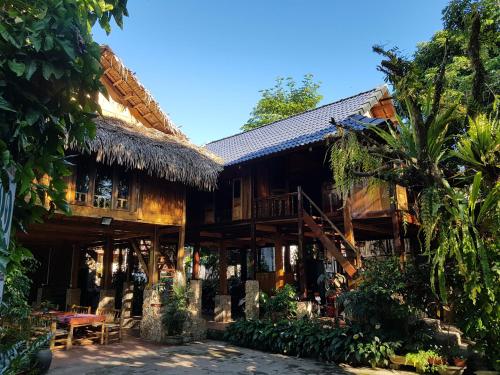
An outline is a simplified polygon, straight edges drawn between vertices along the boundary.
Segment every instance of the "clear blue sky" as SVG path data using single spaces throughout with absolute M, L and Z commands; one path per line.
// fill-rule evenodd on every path
M 433 33 L 441 28 L 441 10 L 446 4 L 447 0 L 388 0 L 382 1 L 355 0 L 128 0 L 130 17 L 125 19 L 124 30 L 114 28 L 109 37 L 100 30 L 95 30 L 95 40 L 108 44 L 151 92 L 162 108 L 197 145 L 236 133 L 249 116 L 251 110 L 260 97 L 259 90 L 272 87 L 277 76 L 290 76 L 300 80 L 305 73 L 312 73 L 322 84 L 323 104 L 370 89 L 383 82 L 383 77 L 376 69 L 379 58 L 370 50 L 373 44 L 396 45 L 410 55 L 418 42 L 428 40 Z

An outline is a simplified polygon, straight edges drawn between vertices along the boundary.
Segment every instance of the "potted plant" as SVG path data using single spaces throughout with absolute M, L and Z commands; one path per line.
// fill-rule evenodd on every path
M 405 364 L 415 367 L 416 371 L 421 374 L 426 373 L 440 371 L 444 367 L 444 360 L 435 352 L 431 350 L 425 351 L 421 350 L 416 353 L 410 353 L 406 354 L 405 359 Z
M 170 293 L 168 293 L 162 315 L 162 321 L 166 331 L 166 336 L 164 336 L 164 343 L 172 345 L 180 345 L 184 342 L 182 334 L 184 325 L 188 318 L 188 308 L 187 287 L 179 283 L 180 284 L 174 284 Z

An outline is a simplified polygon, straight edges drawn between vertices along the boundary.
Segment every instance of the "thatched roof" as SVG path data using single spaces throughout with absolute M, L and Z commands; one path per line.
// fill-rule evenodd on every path
M 133 72 L 125 66 L 109 47 L 105 45 L 101 47 L 101 64 L 104 70 L 101 80 L 107 88 L 109 93 L 115 101 L 127 108 L 134 117 L 145 126 L 154 128 L 162 132 L 185 139 L 187 138 L 163 111 L 149 92 L 139 81 Z
M 79 151 L 95 154 L 97 161 L 110 165 L 116 163 L 127 168 L 146 171 L 150 175 L 208 190 L 216 188 L 218 174 L 222 169 L 222 163 L 218 158 L 205 149 L 194 145 L 185 139 L 181 139 L 177 136 L 170 135 L 152 128 L 148 128 L 139 123 L 133 124 L 117 118 L 107 117 L 99 117 L 95 120 L 96 126 L 96 137 L 86 141 L 86 147 L 70 147 Z

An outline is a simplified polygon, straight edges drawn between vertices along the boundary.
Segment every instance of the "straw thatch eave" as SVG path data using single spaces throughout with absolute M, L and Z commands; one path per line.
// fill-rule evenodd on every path
M 71 149 L 84 153 L 96 154 L 96 161 L 110 165 L 115 163 L 127 168 L 144 171 L 153 176 L 207 190 L 212 190 L 216 188 L 218 175 L 223 169 L 221 161 L 215 156 L 203 148 L 194 145 L 173 135 L 169 135 L 155 129 L 145 127 L 139 124 L 131 124 L 121 119 L 109 117 L 99 117 L 95 119 L 96 127 L 96 138 L 86 140 L 85 146 L 70 145 Z
M 154 128 L 160 131 L 177 137 L 181 139 L 188 139 L 166 114 L 162 110 L 159 105 L 150 93 L 140 82 L 133 72 L 125 66 L 119 58 L 114 53 L 109 46 L 105 45 L 101 47 L 101 64 L 103 68 L 103 73 L 101 80 L 109 93 L 115 101 L 128 108 L 131 114 L 146 127 Z

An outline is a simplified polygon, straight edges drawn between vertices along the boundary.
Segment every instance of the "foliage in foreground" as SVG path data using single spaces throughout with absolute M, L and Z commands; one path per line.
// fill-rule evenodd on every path
M 187 287 L 181 283 L 174 283 L 172 290 L 166 298 L 164 311 L 162 317 L 163 323 L 169 336 L 178 335 L 182 333 L 184 324 L 188 318 L 188 310 L 187 308 L 188 304 Z
M 320 84 L 313 81 L 313 76 L 307 73 L 302 80 L 302 85 L 298 88 L 295 81 L 289 77 L 287 78 L 277 77 L 275 86 L 270 89 L 261 90 L 262 97 L 252 111 L 251 116 L 247 123 L 241 127 L 241 130 L 246 131 L 254 129 L 262 126 L 291 116 L 309 110 L 316 108 L 322 97 L 318 92 Z
M 48 334 L 37 337 L 32 343 L 28 340 L 17 341 L 7 346 L 2 346 L 0 353 L 0 375 L 16 375 L 22 373 L 28 373 L 36 363 L 35 354 L 45 348 L 46 348 L 51 338 L 51 334 Z
M 127 15 L 126 0 L 3 0 L 0 7 L 0 86 L 0 179 L 6 188 L 8 179 L 7 171 L 11 171 L 17 184 L 13 222 L 15 230 L 25 230 L 28 224 L 41 221 L 57 209 L 68 213 L 68 206 L 65 200 L 65 184 L 63 179 L 69 172 L 65 149 L 68 144 L 82 145 L 85 138 L 94 136 L 95 129 L 93 119 L 100 110 L 95 98 L 98 92 L 106 92 L 101 83 L 100 47 L 92 38 L 92 27 L 96 22 L 109 33 L 112 18 L 121 27 L 123 16 Z M 8 263 L 17 261 L 5 246 L 7 242 L 0 231 L 0 272 L 6 272 Z
M 297 294 L 293 286 L 285 283 L 285 286 L 277 291 L 271 299 L 265 292 L 260 292 L 259 298 L 260 300 L 260 312 L 262 316 L 268 319 L 275 320 L 294 318 L 297 312 Z
M 364 365 L 386 367 L 389 363 L 389 358 L 402 343 L 395 341 L 385 341 L 380 330 L 380 335 L 366 332 L 360 325 L 348 325 L 344 327 L 324 325 L 320 323 L 306 319 L 298 320 L 283 320 L 276 322 L 268 320 L 240 320 L 230 325 L 226 330 L 225 339 L 233 344 L 250 348 L 293 356 L 312 358 L 340 363 L 345 362 L 355 365 Z
M 332 146 L 331 163 L 336 187 L 341 194 L 347 194 L 352 185 L 368 177 L 404 186 L 416 197 L 415 208 L 421 228 L 422 252 L 429 257 L 431 265 L 430 286 L 441 298 L 443 303 L 452 305 L 454 310 L 462 314 L 457 322 L 469 337 L 478 342 L 493 363 L 500 355 L 498 344 L 500 337 L 500 246 L 498 241 L 500 225 L 500 139 L 498 114 L 488 81 L 499 72 L 490 66 L 492 45 L 483 46 L 488 42 L 492 27 L 498 31 L 498 11 L 493 15 L 490 1 L 453 0 L 446 11 L 445 22 L 453 33 L 460 22 L 461 46 L 467 45 L 468 57 L 458 56 L 456 49 L 449 49 L 445 39 L 438 65 L 432 71 L 432 81 L 422 78 L 421 58 L 426 49 L 419 50 L 418 59 L 409 60 L 398 54 L 397 49 L 385 50 L 376 46 L 375 51 L 385 57 L 379 68 L 394 87 L 396 96 L 407 117 L 398 119 L 397 127 L 390 124 L 383 128 L 367 126 L 365 131 L 361 132 L 346 128 L 339 132 L 340 139 Z M 467 79 L 462 79 L 464 98 L 452 99 L 450 84 L 456 84 L 457 80 L 449 76 L 450 61 L 456 62 L 459 57 L 466 60 Z
M 437 300 L 429 288 L 429 265 L 408 262 L 404 270 L 401 270 L 398 256 L 385 259 L 371 260 L 365 260 L 363 270 L 361 274 L 361 282 L 356 289 L 345 291 L 337 297 L 337 303 L 349 319 L 364 323 L 372 327 L 379 325 L 388 333 L 392 332 L 394 336 L 400 339 L 409 332 L 411 322 L 416 321 L 418 316 L 423 313 L 432 316 L 436 309 Z

